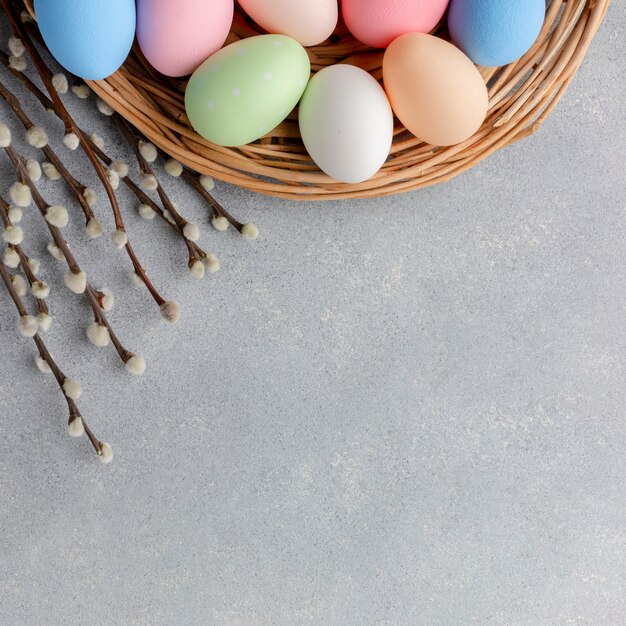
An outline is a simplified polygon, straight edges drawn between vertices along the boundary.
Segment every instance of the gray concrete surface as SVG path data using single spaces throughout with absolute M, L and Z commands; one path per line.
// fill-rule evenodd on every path
M 132 239 L 159 287 L 183 306 L 183 318 L 175 328 L 163 323 L 144 292 L 129 283 L 127 261 L 106 238 L 87 243 L 75 219 L 68 235 L 96 284 L 113 288 L 118 300 L 111 319 L 124 341 L 149 359 L 144 377 L 128 377 L 109 348 L 99 353 L 84 337 L 89 315 L 84 303 L 63 290 L 60 272 L 45 252 L 46 235 L 31 211 L 24 219 L 28 247 L 45 260 L 42 274 L 51 284 L 55 324 L 46 339 L 62 366 L 84 383 L 81 406 L 92 427 L 115 448 L 114 463 L 102 467 L 83 442 L 66 437 L 64 402 L 52 381 L 35 371 L 33 342 L 16 337 L 14 310 L 4 295 L 0 299 L 0 623 L 4 625 L 260 625 L 621 624 L 625 613 L 624 427 L 626 336 L 626 181 L 626 81 L 626 5 L 616 1 L 572 88 L 539 135 L 503 151 L 448 185 L 387 200 L 290 205 L 219 184 L 216 195 L 239 216 L 258 223 L 262 236 L 254 243 L 211 231 L 203 206 L 181 186 L 170 186 L 186 214 L 203 226 L 203 244 L 221 256 L 223 271 L 199 283 L 188 277 L 181 245 L 159 224 L 140 221 L 131 198 L 122 193 Z M 108 138 L 110 150 L 128 158 L 90 104 L 67 99 L 83 123 Z M 59 146 L 60 127 L 31 107 Z M 78 154 L 71 161 L 83 179 L 95 181 Z M 43 184 L 47 197 L 63 201 L 62 186 Z M 1 188 L 6 191 L 10 168 L 0 159 Z

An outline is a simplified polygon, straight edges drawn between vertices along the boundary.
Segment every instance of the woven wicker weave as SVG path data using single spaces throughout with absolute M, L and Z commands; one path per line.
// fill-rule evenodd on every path
M 577 70 L 607 10 L 610 0 L 553 0 L 548 7 L 543 29 L 533 48 L 517 62 L 502 68 L 479 68 L 489 89 L 490 100 L 488 117 L 480 130 L 463 144 L 445 148 L 438 148 L 422 143 L 410 134 L 397 122 L 390 157 L 378 174 L 368 181 L 358 184 L 337 183 L 321 172 L 308 156 L 299 136 L 296 112 L 274 130 L 253 144 L 235 149 L 213 145 L 198 136 L 190 127 L 185 114 L 183 99 L 185 81 L 169 79 L 151 69 L 136 46 L 124 66 L 107 80 L 88 83 L 96 93 L 166 153 L 193 169 L 221 180 L 259 192 L 289 199 L 316 200 L 383 196 L 421 188 L 446 181 L 468 169 L 495 151 L 535 132 L 546 118 L 564 93 Z M 370 49 L 358 42 L 340 27 L 330 41 L 308 49 L 313 72 L 335 63 L 349 63 L 367 70 L 377 79 L 381 79 L 382 52 Z M 259 34 L 258 28 L 241 14 L 237 13 L 228 42 Z M 31 0 L 24 0 L 32 12 Z

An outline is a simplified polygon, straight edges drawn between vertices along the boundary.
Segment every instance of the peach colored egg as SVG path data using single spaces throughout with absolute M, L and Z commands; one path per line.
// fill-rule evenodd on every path
M 356 39 L 372 47 L 385 48 L 396 38 L 404 33 L 415 32 L 428 33 L 434 29 L 442 18 L 450 0 L 342 0 L 342 14 L 347 27 Z
M 423 141 L 438 146 L 447 146 L 463 142 L 474 134 L 480 127 L 485 119 L 488 108 L 488 93 L 481 75 L 476 67 L 467 56 L 452 44 L 431 35 L 419 33 L 410 33 L 397 38 L 386 50 L 383 61 L 383 74 L 384 86 L 395 114 L 408 130 Z
M 234 10 L 234 0 L 137 0 L 137 38 L 142 52 L 151 65 L 160 72 L 166 75 L 175 77 L 190 74 L 206 59 L 222 47 L 231 28 Z
M 331 35 L 338 21 L 338 5 L 337 0 L 239 0 L 240 5 L 252 19 L 269 33 L 280 34 L 290 36 L 304 46 L 312 46 L 321 43 Z

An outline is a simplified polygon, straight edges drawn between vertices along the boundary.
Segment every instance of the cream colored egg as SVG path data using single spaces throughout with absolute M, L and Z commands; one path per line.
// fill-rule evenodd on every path
M 321 43 L 331 35 L 338 22 L 338 5 L 337 0 L 239 0 L 242 8 L 252 19 L 269 33 L 288 35 L 304 46 L 312 46 Z

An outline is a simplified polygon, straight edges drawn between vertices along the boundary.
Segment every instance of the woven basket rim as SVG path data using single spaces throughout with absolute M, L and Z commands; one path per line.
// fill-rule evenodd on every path
M 456 146 L 437 148 L 423 143 L 411 135 L 395 120 L 394 139 L 389 159 L 375 177 L 358 184 L 338 183 L 320 171 L 308 155 L 299 137 L 297 118 L 294 114 L 258 142 L 238 148 L 226 148 L 209 143 L 192 130 L 185 114 L 183 97 L 184 81 L 161 76 L 144 60 L 137 45 L 122 68 L 104 81 L 87 81 L 93 91 L 164 152 L 199 173 L 264 194 L 295 200 L 323 200 L 378 197 L 410 191 L 445 182 L 467 170 L 498 150 L 531 135 L 538 130 L 564 94 L 577 71 L 610 5 L 610 0 L 552 0 L 548 6 L 542 31 L 532 48 L 518 62 L 499 68 L 478 67 L 489 90 L 489 111 L 485 123 L 470 139 Z M 344 31 L 326 43 L 308 49 L 313 72 L 333 63 L 349 63 L 367 70 L 380 82 L 382 75 L 382 51 L 368 48 Z M 228 43 L 264 32 L 237 10 Z M 32 15 L 32 0 L 23 0 Z

